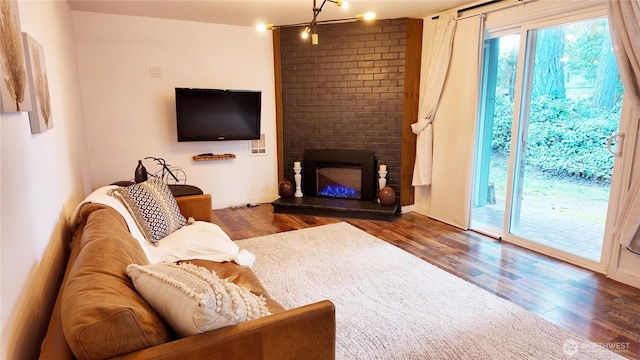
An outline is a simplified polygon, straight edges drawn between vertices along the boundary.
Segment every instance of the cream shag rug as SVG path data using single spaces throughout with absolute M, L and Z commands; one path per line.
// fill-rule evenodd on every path
M 253 252 L 257 257 L 254 270 L 271 296 L 288 309 L 326 299 L 331 300 L 336 305 L 338 359 L 593 359 L 624 359 L 618 355 L 567 331 L 511 303 L 442 270 L 345 222 L 236 241 L 239 246 Z

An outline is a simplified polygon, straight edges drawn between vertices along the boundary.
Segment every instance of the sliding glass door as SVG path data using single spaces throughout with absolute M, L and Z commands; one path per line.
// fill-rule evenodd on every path
M 495 236 L 501 236 L 505 217 L 507 193 L 508 164 L 509 160 L 515 96 L 515 85 L 520 36 L 516 33 L 492 38 L 485 41 L 479 123 L 476 145 L 476 160 L 472 210 L 472 228 L 481 230 Z
M 615 141 L 609 139 L 619 126 L 623 91 L 613 54 L 606 16 L 585 16 L 577 18 L 521 27 L 505 34 L 492 34 L 485 41 L 485 49 L 482 94 L 476 148 L 472 228 L 531 248 L 562 257 L 578 258 L 598 264 L 601 259 L 611 180 L 614 169 L 614 157 L 607 145 L 615 149 Z

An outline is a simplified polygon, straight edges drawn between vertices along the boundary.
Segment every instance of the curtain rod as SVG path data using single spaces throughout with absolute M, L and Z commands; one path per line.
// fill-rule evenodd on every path
M 479 8 L 485 6 L 493 4 L 498 2 L 502 2 L 504 0 L 490 0 L 482 3 L 476 4 L 456 10 L 459 12 L 462 12 Z M 440 15 L 437 15 L 431 18 L 433 20 L 438 19 Z
M 489 1 L 479 4 L 472 5 L 468 7 L 459 9 L 458 13 L 475 9 L 496 3 L 504 1 L 505 0 L 489 0 Z M 517 6 L 537 1 L 538 0 L 517 0 L 517 2 L 513 3 L 497 9 L 490 11 L 498 11 L 508 9 Z M 469 15 L 457 18 L 457 20 L 460 20 L 475 16 L 478 14 L 472 14 L 474 15 Z M 440 15 L 435 15 L 437 16 L 432 17 L 432 21 L 438 19 Z
M 501 2 L 504 0 L 491 0 L 480 4 L 476 4 L 471 6 L 460 9 L 458 12 L 462 12 L 471 10 L 475 9 L 489 5 L 499 2 Z M 518 0 L 521 1 L 523 0 Z

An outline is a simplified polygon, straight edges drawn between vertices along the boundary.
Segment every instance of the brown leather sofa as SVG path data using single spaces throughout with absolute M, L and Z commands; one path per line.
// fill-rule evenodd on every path
M 80 224 L 73 237 L 68 264 L 40 353 L 40 359 L 96 359 L 100 358 L 147 359 L 335 359 L 335 309 L 333 303 L 327 300 L 286 311 L 276 300 L 271 298 L 251 269 L 232 263 L 218 263 L 201 260 L 189 261 L 213 270 L 222 278 L 227 278 L 237 284 L 249 287 L 251 291 L 266 298 L 271 315 L 185 338 L 178 338 L 137 292 L 124 270 L 127 264 L 145 262 L 146 258 L 138 242 L 130 235 L 126 223 L 120 214 L 108 206 L 88 203 L 80 208 Z M 212 221 L 211 195 L 203 194 L 176 198 L 182 214 L 197 220 Z

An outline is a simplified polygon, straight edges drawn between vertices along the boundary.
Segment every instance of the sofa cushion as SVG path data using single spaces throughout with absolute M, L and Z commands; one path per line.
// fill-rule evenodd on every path
M 215 262 L 206 260 L 194 259 L 182 261 L 184 262 L 188 262 L 215 272 L 218 277 L 229 280 L 238 285 L 244 287 L 249 288 L 252 293 L 264 297 L 270 312 L 273 314 L 286 311 L 284 307 L 270 296 L 256 275 L 250 267 L 240 265 L 234 262 Z
M 112 193 L 123 202 L 134 219 L 136 223 L 147 240 L 154 244 L 163 238 L 186 224 L 186 220 L 181 213 L 176 201 L 167 185 L 156 179 L 150 179 L 144 182 L 125 187 L 119 187 Z
M 177 264 L 167 262 L 163 263 L 143 265 L 132 264 L 127 267 L 127 273 L 131 278 L 136 289 L 169 324 L 178 335 L 184 337 L 205 332 L 265 316 L 270 314 L 264 297 L 253 294 L 247 287 L 238 286 L 234 283 L 218 277 L 215 272 L 210 271 L 205 268 L 188 263 Z
M 101 359 L 113 357 L 167 342 L 172 338 L 170 331 L 159 315 L 137 293 L 126 272 L 126 266 L 131 263 L 145 264 L 147 260 L 137 240 L 132 237 L 123 218 L 112 208 L 104 207 L 90 213 L 84 226 L 81 238 L 73 241 L 81 241 L 81 250 L 69 273 L 65 289 L 62 295 L 61 310 L 62 325 L 65 336 L 75 356 L 80 359 Z

